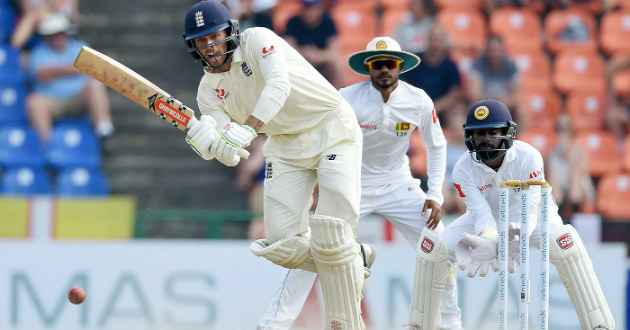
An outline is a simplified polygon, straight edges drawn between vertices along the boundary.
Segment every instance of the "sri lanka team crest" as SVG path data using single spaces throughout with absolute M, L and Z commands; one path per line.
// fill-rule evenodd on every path
M 399 132 L 400 131 L 409 131 L 410 129 L 410 125 L 412 124 L 405 122 L 397 122 L 395 126 L 395 131 Z
M 378 41 L 376 45 L 376 49 L 379 50 L 385 50 L 387 47 L 387 45 L 385 41 L 381 40 L 382 41 Z
M 474 117 L 479 120 L 482 120 L 489 116 L 489 109 L 485 106 L 480 106 L 476 108 L 474 112 Z

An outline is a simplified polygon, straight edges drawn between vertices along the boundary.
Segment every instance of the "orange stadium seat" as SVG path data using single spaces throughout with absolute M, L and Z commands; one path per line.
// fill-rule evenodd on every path
M 603 5 L 601 4 L 605 1 L 599 0 L 589 0 L 587 1 L 572 1 L 571 3 L 571 7 L 574 8 L 582 9 L 588 12 L 593 15 L 597 15 L 601 13 L 603 9 Z
M 372 40 L 377 35 L 377 18 L 373 8 L 360 5 L 335 5 L 331 11 L 331 16 L 335 23 L 337 28 L 341 44 L 351 49 L 357 47 L 364 49 L 368 42 Z
M 521 94 L 522 102 L 527 118 L 527 122 L 529 126 L 546 130 L 554 130 L 557 117 L 560 114 L 562 105 L 559 96 L 552 90 L 548 88 L 541 87 L 537 88 L 531 88 L 523 89 Z
M 557 141 L 556 131 L 542 128 L 536 127 L 521 133 L 517 132 L 517 139 L 526 142 L 538 149 L 544 158 L 555 146 Z
M 605 72 L 605 63 L 603 57 L 594 51 L 570 51 L 564 51 L 557 55 L 553 63 L 552 76 L 552 82 L 554 87 L 563 95 L 576 91 L 601 92 L 606 90 L 607 86 Z
M 452 7 L 471 7 L 477 9 L 482 9 L 483 5 L 483 1 L 481 0 L 434 0 L 435 5 L 438 9 L 442 9 Z
M 630 2 L 626 0 L 608 0 L 608 6 L 612 9 L 616 9 L 620 8 L 625 9 L 630 9 Z
M 568 94 L 566 101 L 566 111 L 571 120 L 572 126 L 574 132 L 585 131 L 596 131 L 604 129 L 604 125 L 606 110 L 608 105 L 606 93 L 601 93 L 577 92 Z
M 540 49 L 534 49 L 527 51 L 515 51 L 507 52 L 510 54 L 510 58 L 514 61 L 516 65 L 522 80 L 522 85 L 527 90 L 528 86 L 548 88 L 551 86 L 551 65 L 548 56 Z
M 626 173 L 610 173 L 601 178 L 597 187 L 597 209 L 601 216 L 607 220 L 620 221 L 630 221 L 630 176 Z
M 393 10 L 407 10 L 409 7 L 411 0 L 378 0 L 378 2 L 380 6 L 384 11 Z
M 480 10 L 472 7 L 468 8 L 464 7 L 447 7 L 440 10 L 436 16 L 436 22 L 445 29 L 450 39 L 454 49 L 458 49 L 472 51 L 480 51 L 485 47 L 487 36 L 487 31 L 486 20 Z
M 535 49 L 535 50 L 542 49 L 543 44 L 542 39 L 542 29 L 539 17 L 533 10 L 526 8 L 502 7 L 492 12 L 489 22 L 489 29 L 491 34 L 500 36 L 503 40 L 505 47 L 508 52 Z
M 349 6 L 357 8 L 357 7 L 361 9 L 362 10 L 370 11 L 374 12 L 376 10 L 377 6 L 378 5 L 377 0 L 335 0 L 331 2 L 333 2 L 333 6 L 331 7 L 345 6 Z
M 588 154 L 588 171 L 591 177 L 598 178 L 607 173 L 615 172 L 621 170 L 621 156 L 618 150 L 618 146 L 619 142 L 616 136 L 609 132 L 602 130 L 596 131 L 580 132 L 575 135 L 575 141 L 576 145 L 583 146 Z
M 348 51 L 343 51 L 342 54 L 343 61 L 346 63 L 343 66 L 343 75 L 344 87 L 364 80 L 369 80 L 369 77 L 361 75 L 353 71 L 347 63 L 349 57 L 356 51 L 365 49 L 366 48 L 356 50 Z
M 385 10 L 381 16 L 380 23 L 380 31 L 379 35 L 384 36 L 389 36 L 393 37 L 395 32 L 397 28 L 409 13 L 406 9 L 393 8 Z
M 414 176 L 427 176 L 427 151 L 421 136 L 417 130 L 414 130 L 411 135 L 410 144 L 410 151 L 409 155 L 410 161 L 410 168 Z
M 286 29 L 286 26 L 290 18 L 299 14 L 301 10 L 302 6 L 301 1 L 279 1 L 276 7 L 274 7 L 272 14 L 272 25 L 275 32 L 280 35 L 283 35 Z
M 576 48 L 594 50 L 597 48 L 597 26 L 594 16 L 586 10 L 577 8 L 570 8 L 566 9 L 556 9 L 551 11 L 546 18 L 544 24 L 544 29 L 547 39 L 546 47 L 552 54 L 556 54 L 563 50 Z M 561 40 L 560 37 L 563 32 L 568 27 L 577 23 L 582 22 L 586 27 L 588 34 L 587 40 L 581 41 L 577 41 Z
M 606 55 L 611 56 L 618 54 L 630 54 L 630 9 L 624 9 L 605 13 L 601 19 L 599 35 L 600 46 Z

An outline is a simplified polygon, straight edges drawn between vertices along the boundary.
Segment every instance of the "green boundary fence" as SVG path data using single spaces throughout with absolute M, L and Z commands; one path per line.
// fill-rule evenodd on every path
M 160 209 L 158 210 L 141 210 L 137 211 L 135 228 L 134 233 L 134 238 L 188 238 L 211 239 L 238 239 L 247 238 L 247 230 L 251 221 L 260 216 L 249 211 L 235 210 L 191 210 L 169 209 Z

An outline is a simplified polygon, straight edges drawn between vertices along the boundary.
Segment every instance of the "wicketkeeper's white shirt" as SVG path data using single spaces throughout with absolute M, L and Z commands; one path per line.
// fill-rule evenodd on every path
M 399 80 L 397 88 L 392 92 L 387 102 L 384 102 L 381 93 L 371 85 L 371 81 L 362 82 L 341 89 L 340 93 L 353 106 L 363 134 L 362 186 L 383 185 L 394 182 L 407 181 L 412 179 L 407 152 L 412 131 L 418 129 L 427 148 L 427 157 L 428 187 L 427 198 L 442 204 L 443 200 L 442 187 L 445 175 L 446 161 L 446 141 L 431 99 L 424 91 L 405 82 Z
M 453 170 L 452 180 L 454 185 L 467 207 L 466 213 L 474 222 L 474 233 L 479 234 L 484 228 L 492 228 L 496 230 L 499 217 L 499 188 L 501 183 L 508 180 L 545 180 L 543 158 L 539 151 L 532 146 L 523 141 L 515 140 L 513 146 L 506 152 L 504 160 L 500 168 L 496 172 L 485 164 L 476 162 L 471 158 L 477 155 L 466 152 L 459 158 Z M 530 186 L 531 190 L 536 192 L 529 194 L 529 211 L 528 215 L 529 227 L 529 234 L 533 233 L 538 221 L 538 209 L 540 201 L 539 186 Z M 514 191 L 509 191 L 509 217 L 511 222 L 520 222 L 521 208 L 520 193 L 516 193 L 519 189 L 514 187 Z M 562 221 L 558 213 L 558 208 L 552 197 L 549 207 L 549 222 L 556 224 Z

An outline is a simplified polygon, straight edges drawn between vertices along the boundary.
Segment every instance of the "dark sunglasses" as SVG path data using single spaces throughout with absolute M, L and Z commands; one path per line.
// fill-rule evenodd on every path
M 365 62 L 365 63 L 371 71 L 372 70 L 381 70 L 383 66 L 387 67 L 390 70 L 400 67 L 402 65 L 403 61 L 398 59 L 376 59 Z

